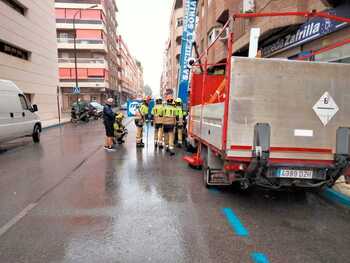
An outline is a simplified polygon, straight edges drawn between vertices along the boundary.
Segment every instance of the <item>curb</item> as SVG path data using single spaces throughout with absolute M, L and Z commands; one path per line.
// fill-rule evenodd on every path
M 330 188 L 329 188 L 322 192 L 322 196 L 323 196 L 327 199 L 335 203 L 345 207 L 350 208 L 350 197 L 346 195 L 334 190 Z
M 70 122 L 68 121 L 63 121 L 63 122 L 55 124 L 50 125 L 45 127 L 42 127 L 42 130 L 45 130 L 58 127 L 63 126 L 68 123 Z

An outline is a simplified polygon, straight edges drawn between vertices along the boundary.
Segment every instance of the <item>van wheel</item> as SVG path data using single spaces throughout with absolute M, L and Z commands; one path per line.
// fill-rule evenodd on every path
M 37 124 L 34 128 L 33 135 L 32 133 L 33 142 L 35 143 L 39 143 L 40 141 L 40 135 L 41 133 L 40 128 Z

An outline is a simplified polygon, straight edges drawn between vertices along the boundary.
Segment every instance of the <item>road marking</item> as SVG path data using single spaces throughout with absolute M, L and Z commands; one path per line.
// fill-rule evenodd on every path
M 43 193 L 39 196 L 35 202 L 30 204 L 3 226 L 0 229 L 0 237 L 5 234 L 8 230 L 16 224 L 23 218 L 34 208 L 39 204 L 39 202 L 58 187 L 62 185 L 67 179 L 71 178 L 74 174 L 80 167 L 97 153 L 101 147 L 102 146 L 99 146 L 93 151 L 75 167 L 74 166 L 73 170 L 66 175 L 59 181 L 54 185 L 48 189 Z
M 214 193 L 212 194 L 216 194 L 220 193 L 220 190 L 216 188 L 209 188 L 209 190 L 208 188 L 209 192 Z
M 234 231 L 238 236 L 247 237 L 249 236 L 249 232 L 248 231 L 241 222 L 237 216 L 236 216 L 231 208 L 223 208 L 222 211 L 226 217 Z
M 350 207 L 350 197 L 347 196 L 341 193 L 329 188 L 327 188 L 323 193 L 324 196 L 332 201 L 348 207 Z
M 252 254 L 251 252 L 251 257 L 253 262 L 256 263 L 268 263 L 270 262 L 266 255 L 262 253 L 258 252 L 253 252 Z
M 37 203 L 33 203 L 31 204 L 30 204 L 26 207 L 18 214 L 9 221 L 3 226 L 0 229 L 0 237 L 6 233 L 6 232 L 16 224 L 23 218 L 34 208 L 39 204 Z

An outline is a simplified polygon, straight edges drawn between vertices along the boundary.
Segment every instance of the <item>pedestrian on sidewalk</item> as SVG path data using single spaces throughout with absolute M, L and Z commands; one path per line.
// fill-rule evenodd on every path
M 136 112 L 135 123 L 137 129 L 136 136 L 136 147 L 141 148 L 145 146 L 145 145 L 143 142 L 143 130 L 144 124 L 148 121 L 149 117 L 149 104 L 151 100 L 151 98 L 152 97 L 148 96 L 144 98 L 142 103 Z
M 109 151 L 114 151 L 113 147 L 114 131 L 114 127 L 113 127 L 115 120 L 115 113 L 113 112 L 112 107 L 114 102 L 113 98 L 108 98 L 104 107 L 103 112 L 103 117 L 106 134 L 106 142 L 104 148 L 105 149 Z

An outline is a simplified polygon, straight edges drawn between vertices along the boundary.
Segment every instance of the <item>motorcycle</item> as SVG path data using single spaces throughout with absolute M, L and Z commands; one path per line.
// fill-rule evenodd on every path
M 89 118 L 96 120 L 101 119 L 103 116 L 103 111 L 90 105 L 89 108 Z
M 71 122 L 73 123 L 77 123 L 81 121 L 86 123 L 89 122 L 90 118 L 89 117 L 89 109 L 86 103 L 80 102 L 76 103 L 75 102 L 72 106 L 71 113 Z

